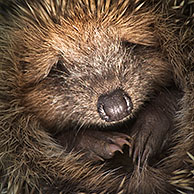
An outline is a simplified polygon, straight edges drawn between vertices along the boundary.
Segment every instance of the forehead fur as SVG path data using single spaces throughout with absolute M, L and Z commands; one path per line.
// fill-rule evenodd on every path
M 111 26 L 118 35 L 123 39 L 131 42 L 138 43 L 146 45 L 151 45 L 155 44 L 155 39 L 153 31 L 153 26 L 157 19 L 155 14 L 153 14 L 153 9 L 148 11 L 147 6 L 145 1 L 139 0 L 135 1 L 131 0 L 120 1 L 108 0 L 107 1 L 101 0 L 97 1 L 93 0 L 39 0 L 35 1 L 27 0 L 17 0 L 11 3 L 9 0 L 2 6 L 2 12 L 6 21 L 4 22 L 9 22 L 9 26 L 10 24 L 10 20 L 14 20 L 11 23 L 16 26 L 20 28 L 24 28 L 26 26 L 34 26 L 35 28 L 44 30 L 49 29 L 56 29 L 57 26 L 62 26 L 65 33 L 67 37 L 69 33 L 72 39 L 76 32 L 80 33 L 78 34 L 88 31 L 93 31 L 93 27 L 97 28 L 101 27 L 108 28 Z

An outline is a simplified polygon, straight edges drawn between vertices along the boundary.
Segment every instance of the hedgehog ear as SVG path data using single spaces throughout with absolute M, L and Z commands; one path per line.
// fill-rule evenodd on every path
M 123 38 L 122 36 L 122 40 L 124 41 L 121 41 L 128 44 L 129 46 L 129 43 L 132 47 L 132 45 L 136 45 L 151 46 L 158 46 L 158 42 L 157 38 L 151 35 L 148 37 L 144 36 L 146 37 L 142 36 L 143 37 L 138 36 L 135 36 L 132 38 L 126 34 Z
M 141 34 L 138 30 L 138 28 L 136 29 L 130 29 L 130 28 L 126 30 L 127 29 L 120 29 L 120 33 L 119 34 L 122 41 L 128 42 L 132 44 L 135 44 L 147 46 L 157 46 L 158 44 L 158 39 L 153 31 L 153 30 L 150 26 L 150 29 L 145 31 L 142 31 Z M 140 28 L 139 30 L 141 30 Z

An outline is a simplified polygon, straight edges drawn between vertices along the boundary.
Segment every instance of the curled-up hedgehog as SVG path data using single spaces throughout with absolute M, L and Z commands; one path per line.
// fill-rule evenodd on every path
M 42 194 L 59 193 L 69 194 L 90 193 L 105 194 L 173 194 L 178 192 L 190 194 L 194 193 L 194 83 L 193 18 L 193 1 L 182 1 L 108 0 L 35 0 L 8 0 L 0 3 L 0 156 L 0 192 L 11 194 Z

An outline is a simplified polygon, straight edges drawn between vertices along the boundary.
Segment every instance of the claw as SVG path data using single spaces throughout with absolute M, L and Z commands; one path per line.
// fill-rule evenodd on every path
M 115 144 L 121 147 L 122 149 L 123 145 L 129 145 L 127 146 L 131 147 L 131 143 L 125 139 L 124 139 L 120 137 L 113 139 L 111 137 L 111 141 Z
M 116 151 L 118 151 L 123 154 L 123 153 L 122 149 L 118 146 L 114 144 L 110 144 L 109 147 L 108 145 L 106 149 L 110 156 L 113 156 Z
M 128 141 L 133 141 L 133 138 L 130 136 L 126 134 L 122 134 L 118 133 L 118 135 L 116 132 L 115 134 L 121 138 L 126 139 Z
M 104 159 L 100 156 L 96 154 L 94 154 L 90 157 L 93 158 L 94 161 L 99 161 L 104 162 Z

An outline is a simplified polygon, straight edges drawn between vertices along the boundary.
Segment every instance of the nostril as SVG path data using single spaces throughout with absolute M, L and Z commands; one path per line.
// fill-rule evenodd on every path
M 120 89 L 117 89 L 107 94 L 105 94 L 101 95 L 98 99 L 97 106 L 98 112 L 102 120 L 104 120 L 108 122 L 114 121 L 118 121 L 123 119 L 128 116 L 131 112 L 132 108 L 132 103 L 130 97 L 124 91 Z

